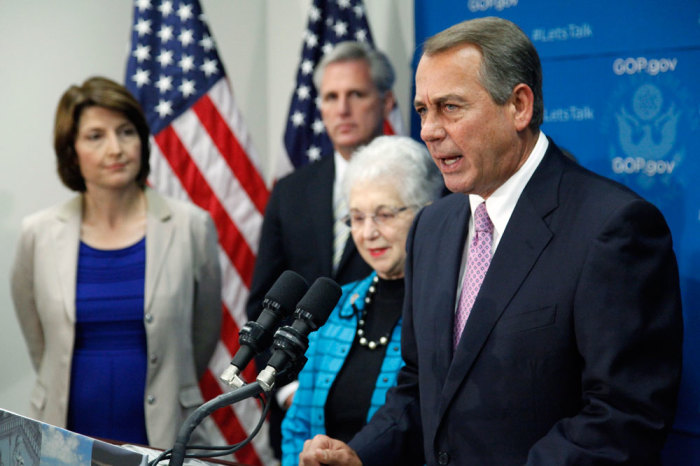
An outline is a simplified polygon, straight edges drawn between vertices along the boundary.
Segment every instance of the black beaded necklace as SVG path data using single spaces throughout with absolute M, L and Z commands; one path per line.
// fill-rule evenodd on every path
M 380 337 L 378 341 L 368 340 L 365 334 L 365 324 L 368 308 L 376 291 L 379 278 L 375 275 L 369 288 L 366 296 L 364 300 L 365 304 L 360 316 L 356 333 L 360 346 L 366 347 L 371 350 L 377 349 L 387 345 L 389 341 L 389 332 Z M 353 301 L 352 306 L 355 312 L 360 313 Z

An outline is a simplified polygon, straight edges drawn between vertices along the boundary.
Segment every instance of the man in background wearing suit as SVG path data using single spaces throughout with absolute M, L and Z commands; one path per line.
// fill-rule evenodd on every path
M 264 296 L 283 271 L 292 270 L 304 277 L 310 285 L 316 278 L 323 276 L 330 277 L 341 285 L 367 276 L 372 271 L 358 253 L 349 234 L 349 227 L 340 220 L 349 213 L 341 194 L 341 180 L 347 163 L 356 149 L 382 134 L 384 120 L 392 110 L 395 101 L 392 89 L 395 77 L 393 69 L 388 59 L 383 53 L 358 42 L 340 42 L 320 61 L 314 73 L 314 82 L 318 90 L 322 120 L 334 148 L 334 154 L 327 154 L 318 161 L 297 170 L 276 183 L 266 208 L 246 314 L 251 321 L 258 318 Z M 279 429 L 283 413 L 273 408 L 270 423 L 271 442 L 279 457 L 280 434 Z M 277 401 L 286 410 L 297 385 L 291 384 L 277 391 Z
M 407 242 L 406 296 L 403 315 L 402 354 L 406 364 L 399 375 L 398 384 L 367 426 L 347 445 L 324 436 L 307 441 L 299 464 L 430 465 L 538 465 L 659 464 L 662 447 L 673 420 L 681 368 L 682 323 L 678 272 L 669 229 L 659 210 L 625 187 L 590 172 L 564 156 L 559 148 L 539 130 L 543 115 L 540 61 L 532 43 L 514 23 L 498 18 L 480 18 L 453 26 L 428 40 L 416 72 L 415 107 L 421 119 L 421 135 L 453 193 L 418 213 Z

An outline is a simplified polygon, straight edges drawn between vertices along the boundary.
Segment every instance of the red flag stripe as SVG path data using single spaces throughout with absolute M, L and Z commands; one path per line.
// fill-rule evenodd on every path
M 200 120 L 219 150 L 222 156 L 226 161 L 250 198 L 258 209 L 260 213 L 264 213 L 265 206 L 269 197 L 269 192 L 263 180 L 255 167 L 246 156 L 237 139 L 207 94 L 192 105 L 192 110 L 196 113 Z
M 158 133 L 154 138 L 164 157 L 168 160 L 173 172 L 180 180 L 183 187 L 187 192 L 192 202 L 209 211 L 217 227 L 220 245 L 232 262 L 243 282 L 249 289 L 252 278 L 255 256 L 236 226 L 232 221 L 184 147 L 172 127 L 168 126 Z
M 385 119 L 383 123 L 383 134 L 386 135 L 394 135 L 395 133 L 394 129 L 392 126 L 391 122 L 387 119 Z
M 171 125 L 188 154 L 205 179 L 212 191 L 237 227 L 254 254 L 256 253 L 263 216 L 249 197 L 242 185 L 231 169 L 207 131 L 203 128 L 198 116 L 194 111 L 185 111 Z
M 259 173 L 263 173 L 260 164 L 260 159 L 254 147 L 249 133 L 244 121 L 243 117 L 235 103 L 233 91 L 227 79 L 222 79 L 210 89 L 207 94 L 232 132 L 234 136 L 250 162 L 256 169 Z
M 248 435 L 236 416 L 230 412 L 232 408 L 228 407 L 215 411 L 211 416 L 214 420 L 224 436 L 228 444 L 234 444 L 240 442 L 245 439 Z M 200 381 L 200 388 L 205 399 L 213 399 L 223 393 L 211 371 L 207 371 Z M 249 443 L 235 453 L 237 460 L 249 465 L 263 466 L 252 443 Z
M 248 321 L 245 309 L 248 295 L 248 289 L 229 260 L 227 255 L 221 249 L 220 260 L 222 267 L 222 301 L 226 303 L 232 317 L 239 327 Z
M 224 306 L 224 310 L 221 328 L 221 339 L 231 355 L 235 354 L 239 346 L 237 339 L 232 336 L 238 336 L 240 329 L 236 322 L 232 317 L 225 303 Z

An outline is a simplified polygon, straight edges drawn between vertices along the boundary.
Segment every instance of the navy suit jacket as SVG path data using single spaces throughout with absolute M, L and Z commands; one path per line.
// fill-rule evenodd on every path
M 332 278 L 341 285 L 366 277 L 372 269 L 363 261 L 350 236 L 336 274 L 332 270 L 334 216 L 332 203 L 335 172 L 334 157 L 330 155 L 316 162 L 301 168 L 278 181 L 274 187 L 266 208 L 247 309 L 248 319 L 255 320 L 259 314 L 264 296 L 283 271 L 292 270 L 304 277 L 310 285 L 317 278 L 323 276 Z
M 673 420 L 681 368 L 682 316 L 677 266 L 668 228 L 659 210 L 626 188 L 570 162 L 551 141 L 547 153 L 521 195 L 501 239 L 454 355 L 452 347 L 452 330 L 459 271 L 470 212 L 468 195 L 454 193 L 426 208 L 417 216 L 407 242 L 408 251 L 402 353 L 406 363 L 397 386 L 388 396 L 387 403 L 350 443 L 366 465 L 413 464 L 498 465 L 523 464 L 579 465 L 596 464 L 659 464 L 659 453 Z

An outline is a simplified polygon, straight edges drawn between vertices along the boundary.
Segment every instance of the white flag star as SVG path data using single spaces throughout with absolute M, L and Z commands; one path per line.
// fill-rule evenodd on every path
M 161 118 L 163 118 L 173 113 L 172 107 L 172 103 L 170 101 L 164 100 L 161 99 L 155 109 Z
M 138 88 L 142 87 L 145 84 L 150 84 L 150 71 L 138 68 L 136 73 L 132 77 L 132 79 L 136 84 Z
M 184 48 L 191 44 L 194 40 L 193 35 L 193 31 L 190 29 L 183 29 L 179 35 L 178 38 Z
M 318 119 L 317 119 L 313 122 L 312 127 L 314 134 L 320 134 L 324 132 L 325 128 L 324 124 L 323 124 L 322 120 Z
M 158 31 L 157 36 L 160 38 L 161 42 L 165 43 L 172 39 L 173 35 L 173 30 L 172 26 L 162 25 L 160 30 Z
M 305 75 L 312 73 L 314 68 L 313 63 L 309 60 L 308 59 L 303 61 L 301 65 L 302 73 Z
M 184 97 L 187 98 L 195 93 L 195 88 L 194 81 L 185 79 L 182 83 L 178 88 Z
M 150 0 L 138 0 L 135 2 L 135 6 L 139 9 L 139 12 L 142 12 L 146 10 L 151 9 L 151 4 Z
M 180 18 L 181 22 L 184 22 L 189 19 L 193 17 L 192 10 L 192 5 L 186 5 L 184 4 L 179 7 L 177 14 Z
M 315 161 L 320 160 L 321 156 L 321 152 L 319 147 L 315 146 L 310 146 L 306 154 L 309 160 L 311 161 Z
M 154 85 L 158 88 L 161 93 L 164 93 L 172 89 L 172 77 L 167 75 L 162 75 Z
M 306 45 L 307 47 L 312 48 L 316 46 L 318 42 L 318 40 L 317 36 L 310 31 L 308 31 L 307 30 L 305 39 Z
M 151 26 L 151 20 L 139 19 L 135 25 L 134 28 L 137 32 L 139 37 L 142 37 L 143 35 L 152 33 Z
M 304 115 L 301 111 L 297 111 L 292 115 L 291 120 L 295 127 L 298 127 L 304 125 Z
M 358 30 L 355 34 L 356 41 L 361 42 L 365 42 L 367 38 L 367 31 L 363 30 Z
M 173 51 L 165 49 L 163 49 L 160 53 L 156 59 L 160 64 L 162 68 L 163 68 L 172 64 L 173 64 Z
M 364 10 L 362 6 L 360 5 L 356 5 L 358 6 L 353 7 L 353 9 L 357 18 L 359 19 L 360 18 L 364 15 Z
M 210 59 L 205 59 L 204 63 L 200 66 L 200 70 L 204 72 L 207 77 L 211 76 L 213 74 L 217 73 L 217 64 L 216 60 Z
M 333 44 L 329 42 L 327 42 L 323 45 L 322 49 L 322 53 L 325 55 L 331 52 L 333 48 Z
M 347 34 L 347 23 L 341 22 L 343 21 L 337 21 L 333 27 L 334 32 L 335 32 L 337 37 L 342 37 Z
M 186 73 L 190 71 L 194 68 L 194 61 L 193 56 L 192 56 L 184 54 L 183 55 L 178 64 L 180 66 L 184 73 Z
M 348 0 L 338 0 L 338 5 L 341 9 L 345 9 L 349 7 L 350 5 L 350 1 Z
M 297 96 L 301 101 L 308 99 L 310 95 L 310 90 L 308 86 L 301 85 L 297 90 Z
M 165 0 L 158 8 L 164 18 L 167 18 L 173 11 L 173 6 L 171 1 L 169 0 Z
M 316 7 L 312 5 L 310 8 L 309 13 L 309 20 L 313 22 L 317 22 L 320 17 L 320 11 Z
M 211 51 L 214 47 L 214 43 L 213 38 L 208 35 L 205 35 L 199 43 L 200 46 L 207 52 Z
M 136 48 L 131 54 L 136 58 L 139 63 L 141 63 L 145 60 L 150 59 L 150 46 L 144 45 L 139 43 Z

